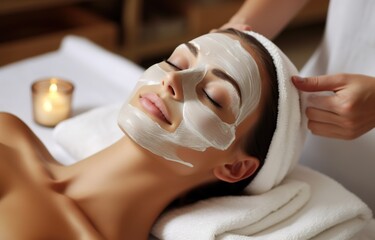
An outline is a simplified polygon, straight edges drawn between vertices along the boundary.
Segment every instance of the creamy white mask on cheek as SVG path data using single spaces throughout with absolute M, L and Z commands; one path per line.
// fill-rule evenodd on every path
M 202 36 L 191 42 L 200 49 L 195 64 L 188 69 L 178 72 L 182 87 L 184 98 L 181 104 L 183 119 L 178 127 L 173 133 L 162 128 L 143 111 L 133 106 L 129 103 L 125 103 L 119 114 L 119 125 L 135 142 L 152 152 L 167 159 L 181 163 L 188 166 L 193 166 L 188 160 L 182 160 L 177 155 L 177 148 L 184 147 L 199 151 L 205 151 L 209 146 L 225 151 L 235 139 L 235 129 L 238 124 L 255 109 L 259 102 L 261 90 L 261 82 L 257 65 L 249 53 L 241 46 L 240 42 L 222 34 L 215 33 Z M 225 123 L 207 106 L 200 101 L 197 94 L 197 86 L 212 68 L 217 68 L 222 70 L 236 81 L 240 89 L 242 97 L 242 105 L 239 106 L 240 100 L 236 88 L 228 86 L 228 91 L 233 105 L 237 105 L 230 109 L 237 117 L 233 124 Z M 160 84 L 167 74 L 159 65 L 154 65 L 145 71 L 137 86 Z

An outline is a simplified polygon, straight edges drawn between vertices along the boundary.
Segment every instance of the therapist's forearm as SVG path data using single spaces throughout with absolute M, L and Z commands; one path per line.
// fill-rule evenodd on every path
M 242 6 L 230 20 L 229 22 L 232 23 L 246 24 L 250 26 L 252 30 L 260 33 L 271 39 L 275 37 L 290 21 L 309 0 L 246 0 Z

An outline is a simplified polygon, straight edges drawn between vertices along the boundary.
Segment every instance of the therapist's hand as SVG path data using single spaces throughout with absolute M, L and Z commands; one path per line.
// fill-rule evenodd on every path
M 331 95 L 325 95 L 311 94 L 308 98 L 309 106 L 306 111 L 308 119 L 308 126 L 312 133 L 317 135 L 334 138 L 350 140 L 358 137 L 369 131 L 375 127 L 375 78 L 370 76 L 350 74 L 339 74 L 335 75 L 331 75 L 302 78 L 295 76 L 292 77 L 292 81 L 297 88 L 303 91 L 309 92 L 332 91 Z

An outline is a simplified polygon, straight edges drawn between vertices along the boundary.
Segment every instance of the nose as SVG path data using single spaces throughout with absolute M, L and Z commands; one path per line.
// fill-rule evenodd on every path
M 180 76 L 174 72 L 171 72 L 166 75 L 166 76 L 162 81 L 162 85 L 165 92 L 170 95 L 170 96 L 176 100 L 180 101 L 183 100 L 183 93 Z

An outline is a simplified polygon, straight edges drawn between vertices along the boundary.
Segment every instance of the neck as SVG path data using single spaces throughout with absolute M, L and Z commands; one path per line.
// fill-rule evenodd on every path
M 170 167 L 179 164 L 156 157 L 143 149 L 126 137 L 100 152 L 61 171 L 59 176 L 60 180 L 66 183 L 65 194 L 76 202 L 78 206 L 101 234 L 109 239 L 147 239 L 152 225 L 166 206 L 178 196 L 184 192 L 200 184 L 203 179 L 196 177 L 182 176 L 172 172 Z

